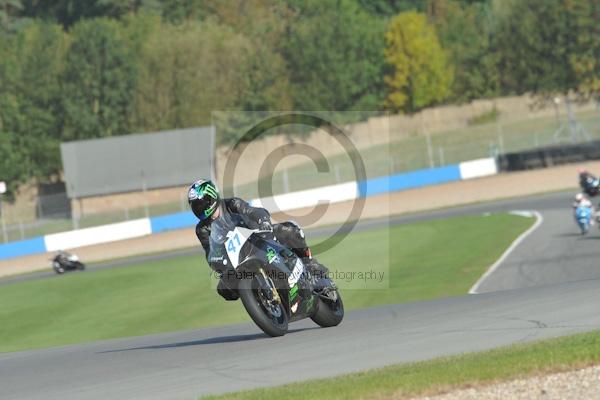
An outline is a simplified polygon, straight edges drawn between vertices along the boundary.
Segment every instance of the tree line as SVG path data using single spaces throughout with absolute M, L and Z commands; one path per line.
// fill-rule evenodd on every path
M 58 178 L 61 168 L 59 142 L 210 124 L 212 110 L 310 110 L 414 112 L 436 104 L 466 102 L 474 99 L 531 92 L 546 95 L 570 93 L 584 100 L 600 93 L 600 2 L 591 0 L 231 0 L 0 0 L 0 180 L 7 181 L 12 194 L 22 183 L 34 178 L 41 182 Z M 222 144 L 237 140 L 235 130 L 218 138 Z

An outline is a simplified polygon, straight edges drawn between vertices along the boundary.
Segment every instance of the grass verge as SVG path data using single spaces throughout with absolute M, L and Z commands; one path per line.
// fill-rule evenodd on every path
M 209 396 L 204 399 L 225 400 L 247 400 L 273 398 L 282 400 L 298 398 L 299 394 L 303 398 L 332 400 L 337 399 L 393 399 L 397 400 L 424 395 L 433 395 L 462 388 L 479 386 L 507 380 L 580 368 L 600 363 L 600 331 L 542 341 L 530 344 L 515 345 L 482 352 L 442 358 L 422 362 L 399 365 L 327 379 L 308 381 L 270 388 L 240 392 L 219 396 Z
M 126 267 L 76 273 L 3 286 L 0 291 L 0 352 L 53 346 L 97 340 L 250 321 L 240 302 L 224 302 L 209 285 L 209 270 L 202 256 L 195 255 L 145 262 Z M 333 269 L 356 271 L 373 268 L 387 273 L 384 286 L 375 282 L 366 289 L 351 291 L 352 287 L 362 288 L 363 282 L 339 282 L 347 309 L 445 297 L 465 294 L 486 268 L 496 260 L 515 238 L 532 224 L 533 219 L 498 213 L 489 217 L 475 216 L 439 220 L 355 233 L 349 236 L 331 250 L 319 256 L 320 260 Z

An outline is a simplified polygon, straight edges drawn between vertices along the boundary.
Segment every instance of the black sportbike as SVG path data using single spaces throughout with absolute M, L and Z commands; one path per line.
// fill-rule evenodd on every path
M 321 327 L 337 326 L 342 321 L 344 314 L 343 304 L 336 285 L 329 277 L 323 276 L 319 277 L 311 275 L 301 260 L 294 252 L 277 241 L 272 231 L 256 229 L 256 224 L 240 215 L 229 213 L 212 222 L 211 228 L 209 262 L 213 270 L 218 271 L 222 279 L 230 289 L 237 291 L 246 310 L 256 324 L 269 336 L 281 336 L 286 334 L 289 323 L 306 318 L 310 318 Z
M 55 257 L 51 259 L 52 263 L 52 267 L 57 274 L 62 274 L 68 271 L 77 270 L 85 270 L 85 264 L 80 261 L 77 255 L 62 251 L 61 250 Z

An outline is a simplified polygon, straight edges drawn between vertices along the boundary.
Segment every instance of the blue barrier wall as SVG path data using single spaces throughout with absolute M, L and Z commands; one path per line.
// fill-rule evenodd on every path
M 443 183 L 461 180 L 461 177 L 459 165 L 452 165 L 450 166 L 420 170 L 395 175 L 369 179 L 358 183 L 358 191 L 360 197 L 364 197 L 391 192 L 404 190 Z
M 417 188 L 481 176 L 493 174 L 497 172 L 495 168 L 495 159 L 481 159 L 450 166 L 421 170 L 389 176 L 375 178 L 362 181 L 357 183 L 357 196 L 364 197 L 391 192 Z M 151 234 L 191 227 L 197 223 L 197 219 L 190 210 L 183 212 L 150 218 Z M 21 256 L 47 252 L 44 237 L 38 237 L 32 239 L 4 244 L 0 244 L 0 259 L 6 259 Z M 465 176 L 461 176 L 461 164 L 464 170 Z M 140 237 L 148 233 L 141 232 Z
M 153 234 L 170 230 L 180 229 L 189 227 L 197 225 L 198 220 L 191 211 L 183 212 L 150 218 L 151 230 Z
M 36 238 L 8 243 L 0 245 L 0 259 L 7 259 L 9 258 L 27 255 L 37 254 L 46 252 L 46 248 L 44 240 L 44 237 L 36 237 Z

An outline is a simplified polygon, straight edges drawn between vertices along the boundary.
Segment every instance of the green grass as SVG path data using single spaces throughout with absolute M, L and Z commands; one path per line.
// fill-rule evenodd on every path
M 476 125 L 490 123 L 497 121 L 500 113 L 496 107 L 494 106 L 491 110 L 483 112 L 468 120 L 468 125 Z
M 500 381 L 584 367 L 600 363 L 600 331 L 573 336 L 495 349 L 489 351 L 436 359 L 429 361 L 398 365 L 334 378 L 301 382 L 278 387 L 241 392 L 220 396 L 209 396 L 204 398 L 217 400 L 290 399 L 302 398 L 334 400 L 339 399 L 402 399 L 422 395 L 431 395 L 461 388 L 477 386 Z
M 360 288 L 364 290 L 350 290 L 343 293 L 346 306 L 350 308 L 424 300 L 465 294 L 489 266 L 494 263 L 515 238 L 533 224 L 533 219 L 503 214 L 496 214 L 485 217 L 474 216 L 446 219 L 392 227 L 387 235 L 382 235 L 382 231 L 371 231 L 353 235 L 339 249 L 319 255 L 319 259 L 334 270 L 341 266 L 346 270 L 374 270 L 380 272 L 385 272 L 389 288 L 385 289 L 373 281 L 364 287 L 360 281 L 348 283 L 338 281 L 339 287 Z
M 148 262 L 127 267 L 67 274 L 60 277 L 25 282 L 3 286 L 0 291 L 0 352 L 52 346 L 81 342 L 241 322 L 250 320 L 239 302 L 225 302 L 216 294 L 209 281 L 209 270 L 202 256 L 186 256 L 165 260 Z M 385 281 L 338 281 L 347 308 L 357 308 L 466 294 L 469 288 L 517 236 L 531 225 L 532 219 L 503 214 L 484 217 L 464 217 L 413 224 L 352 234 L 332 250 L 320 255 L 319 259 L 334 271 L 357 272 L 371 270 L 385 273 Z

